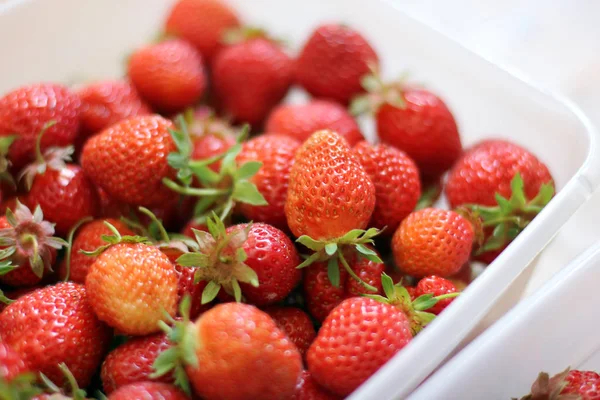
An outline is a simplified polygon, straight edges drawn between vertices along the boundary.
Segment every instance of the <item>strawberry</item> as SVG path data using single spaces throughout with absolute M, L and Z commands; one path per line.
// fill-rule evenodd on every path
M 56 256 L 56 251 L 68 243 L 57 237 L 53 237 L 54 231 L 53 225 L 45 220 L 40 207 L 36 207 L 33 215 L 29 208 L 18 202 L 14 212 L 7 210 L 6 215 L 0 218 L 0 242 L 3 246 L 0 252 L 0 282 L 14 287 L 29 286 L 35 285 L 40 282 L 45 271 L 50 271 Z
M 8 136 L 0 136 L 0 204 L 2 203 L 3 199 L 7 195 L 13 194 L 16 188 L 16 183 L 9 169 L 11 165 L 8 155 L 12 143 L 17 139 L 17 135 L 10 135 Z
M 353 150 L 362 165 L 375 186 L 376 194 L 376 202 L 370 225 L 380 229 L 387 227 L 387 234 L 392 235 L 405 217 L 414 210 L 421 195 L 421 188 L 419 178 L 419 172 L 413 160 L 403 152 L 385 144 L 372 145 L 364 141 L 357 144 Z
M 174 386 L 169 384 L 157 382 L 147 382 L 137 382 L 122 387 L 109 395 L 108 400 L 130 400 L 134 399 L 155 400 L 185 400 L 190 399 L 181 390 Z
M 167 203 L 172 203 L 176 197 L 162 182 L 162 178 L 175 177 L 175 172 L 168 164 L 167 157 L 170 152 L 175 151 L 176 147 L 168 131 L 175 127 L 171 122 L 157 115 L 130 118 L 118 123 L 89 139 L 84 147 L 81 161 L 85 173 L 110 196 L 121 202 L 134 205 L 155 206 L 162 206 Z
M 273 109 L 266 122 L 265 132 L 284 134 L 292 137 L 302 142 L 306 141 L 315 131 L 328 129 L 335 132 L 346 139 L 346 140 L 352 147 L 364 138 L 357 123 L 344 107 L 337 103 L 330 101 L 317 99 L 304 104 L 282 104 Z
M 312 377 L 309 371 L 303 371 L 297 385 L 295 394 L 290 400 L 341 400 L 341 397 L 335 395 L 328 392 L 317 384 Z
M 41 285 L 37 286 L 23 287 L 17 289 L 13 289 L 7 290 L 0 294 L 0 313 L 11 303 L 21 297 L 25 295 L 41 288 Z
M 284 332 L 292 343 L 296 345 L 303 358 L 310 345 L 316 336 L 316 331 L 309 316 L 299 308 L 291 307 L 272 306 L 263 310 L 275 321 L 279 328 Z
M 326 263 L 318 262 L 313 265 L 305 269 L 303 282 L 305 297 L 310 314 L 319 321 L 323 321 L 331 311 L 344 299 L 372 292 L 366 289 L 350 276 L 345 269 L 339 270 L 339 283 L 334 277 L 333 282 L 329 277 L 329 268 Z M 381 293 L 381 276 L 385 267 L 383 263 L 369 260 L 354 253 L 349 254 L 348 263 L 353 273 L 363 281 L 375 288 L 377 293 Z
M 158 322 L 163 320 L 165 312 L 174 316 L 177 303 L 177 276 L 174 265 L 170 261 L 158 248 L 147 244 L 147 239 L 134 236 L 121 236 L 114 226 L 107 224 L 114 236 L 103 236 L 108 243 L 90 254 L 98 257 L 89 268 L 85 283 L 91 305 L 100 319 L 121 332 L 130 335 L 145 335 L 159 331 Z
M 468 260 L 472 249 L 475 236 L 473 225 L 467 219 L 455 212 L 441 209 L 427 208 L 412 213 L 402 222 L 392 238 L 392 249 L 396 265 L 404 273 L 417 277 L 422 277 L 430 275 L 437 275 L 445 277 L 455 274 Z
M 193 220 L 190 220 L 184 227 L 181 231 L 181 235 L 182 234 L 190 238 L 195 238 L 193 230 L 197 230 L 204 231 L 208 232 L 208 227 L 204 224 L 200 224 Z
M 318 27 L 311 35 L 305 44 L 296 62 L 296 81 L 314 97 L 331 99 L 346 105 L 352 97 L 362 91 L 361 84 L 361 78 L 369 72 L 369 64 L 378 64 L 378 57 L 375 51 L 362 35 L 348 26 L 340 24 L 326 24 Z
M 423 277 L 418 283 L 415 289 L 414 297 L 416 298 L 422 295 L 430 294 L 435 297 L 451 293 L 456 293 L 458 291 L 455 285 L 449 280 L 433 275 L 434 276 Z M 431 308 L 424 310 L 433 314 L 438 315 L 453 301 L 453 298 L 447 298 L 440 301 Z
M 212 65 L 212 81 L 218 102 L 225 113 L 232 116 L 236 121 L 241 121 L 256 125 L 262 122 L 274 106 L 278 104 L 286 94 L 292 82 L 293 62 L 290 57 L 286 54 L 272 41 L 262 37 L 258 37 L 242 41 L 224 48 L 215 58 Z
M 6 344 L 0 341 L 0 381 L 9 382 L 22 374 L 29 372 L 29 370 L 21 356 Z
M 0 315 L 0 336 L 5 344 L 13 348 L 23 359 L 28 367 L 44 374 L 53 382 L 62 382 L 63 374 L 58 366 L 61 362 L 66 364 L 81 387 L 88 385 L 95 371 L 99 365 L 108 347 L 111 335 L 110 329 L 97 319 L 89 302 L 89 294 L 83 285 L 67 282 L 43 288 L 21 297 L 8 306 Z
M 595 400 L 600 399 L 600 395 L 599 391 L 600 385 L 600 375 L 593 371 L 573 370 L 568 369 L 552 377 L 544 372 L 540 373 L 537 379 L 532 386 L 530 394 L 521 398 L 522 400 L 537 399 L 564 399 Z
M 236 144 L 236 132 L 227 122 L 214 116 L 213 112 L 204 108 L 200 108 L 195 111 L 188 127 L 189 132 L 192 139 L 193 147 L 191 155 L 191 160 L 206 160 L 220 155 L 224 153 Z M 209 165 L 213 171 L 218 172 L 221 164 L 218 160 Z
M 149 381 L 154 371 L 153 364 L 160 353 L 171 347 L 170 342 L 165 333 L 160 332 L 149 336 L 132 338 L 109 353 L 102 364 L 101 375 L 102 382 L 105 393 L 110 394 L 120 387 L 137 382 Z M 165 375 L 158 379 L 166 383 L 174 383 L 172 375 Z
M 4 200 L 0 205 L 0 215 L 5 215 L 7 209 L 14 210 L 15 210 L 17 205 L 17 201 L 20 203 L 29 207 L 28 200 L 27 196 L 25 194 L 21 194 L 21 195 L 9 197 Z
M 250 180 L 264 197 L 268 205 L 264 206 L 256 206 L 248 204 L 239 204 L 239 211 L 249 220 L 266 223 L 275 226 L 280 229 L 287 229 L 287 222 L 285 212 L 285 204 L 288 188 L 289 176 L 294 160 L 296 152 L 300 146 L 300 142 L 283 135 L 270 134 L 254 138 L 243 144 L 242 150 L 236 159 L 240 165 L 249 161 L 258 161 L 262 163 L 262 167 L 258 171 Z
M 74 142 L 78 133 L 81 103 L 80 99 L 67 88 L 59 84 L 42 83 L 19 88 L 0 98 L 0 137 L 17 134 L 17 138 L 10 147 L 8 155 L 14 169 L 19 170 L 33 159 L 36 140 L 37 135 L 48 122 L 55 121 L 54 125 L 48 129 L 41 143 L 41 147 L 43 150 L 51 146 L 66 146 Z
M 392 305 L 383 303 L 364 297 L 352 297 L 341 302 L 329 315 L 319 330 L 317 337 L 308 350 L 307 357 L 308 368 L 314 380 L 326 389 L 340 396 L 347 396 L 372 375 L 412 339 L 409 321 L 404 313 Z
M 171 10 L 165 24 L 165 30 L 167 34 L 181 37 L 191 43 L 207 60 L 211 60 L 215 56 L 222 46 L 221 40 L 226 31 L 240 25 L 238 18 L 232 9 L 228 7 L 225 3 L 219 0 L 178 0 Z
M 128 67 L 128 75 L 140 95 L 154 107 L 164 112 L 176 112 L 197 102 L 201 97 L 207 85 L 206 80 L 203 59 L 193 46 L 182 40 L 174 39 L 143 47 L 135 51 L 130 57 Z

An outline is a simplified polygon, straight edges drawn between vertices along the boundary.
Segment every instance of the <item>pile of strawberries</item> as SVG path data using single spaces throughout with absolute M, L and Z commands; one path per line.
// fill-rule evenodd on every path
M 379 55 L 361 34 L 345 24 L 318 25 L 294 59 L 264 30 L 243 26 L 234 11 L 218 0 L 179 0 L 170 11 L 160 40 L 134 51 L 129 57 L 125 79 L 95 82 L 73 90 L 55 82 L 20 87 L 0 98 L 0 172 L 1 176 L 0 259 L 0 299 L 5 304 L 0 315 L 0 399 L 85 398 L 100 390 L 111 399 L 341 399 L 354 391 L 444 310 L 471 280 L 471 260 L 490 262 L 522 231 L 554 195 L 553 179 L 545 165 L 526 149 L 504 140 L 486 140 L 464 151 L 455 119 L 446 104 L 434 93 L 407 82 L 383 82 L 379 76 Z M 377 145 L 366 141 L 353 115 L 370 111 L 376 123 Z M 312 99 L 302 104 L 282 104 L 292 85 L 305 90 Z M 451 209 L 433 208 L 443 191 Z

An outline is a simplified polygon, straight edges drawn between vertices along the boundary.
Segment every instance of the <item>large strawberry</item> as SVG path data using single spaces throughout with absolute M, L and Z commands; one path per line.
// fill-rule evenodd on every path
M 568 369 L 551 377 L 545 372 L 540 373 L 537 379 L 531 387 L 531 393 L 521 398 L 521 400 L 548 399 L 557 399 L 598 400 L 600 397 L 599 391 L 600 385 L 600 375 L 594 371 L 576 370 L 572 370 Z
M 178 36 L 193 44 L 196 48 L 207 60 L 211 60 L 222 47 L 222 38 L 226 31 L 239 26 L 239 21 L 233 10 L 220 0 L 178 0 L 171 10 L 165 24 L 165 30 L 167 34 Z
M 269 133 L 276 133 L 288 135 L 302 142 L 306 141 L 315 131 L 327 129 L 334 131 L 346 139 L 351 146 L 353 146 L 364 138 L 356 121 L 343 106 L 335 102 L 317 99 L 304 104 L 282 104 L 273 109 L 266 122 L 265 131 Z
M 235 120 L 249 123 L 255 125 L 261 123 L 272 109 L 286 94 L 292 82 L 293 62 L 289 56 L 283 52 L 276 43 L 266 38 L 260 37 L 245 39 L 222 50 L 215 58 L 212 65 L 212 81 L 217 100 L 224 112 L 232 116 Z
M 58 84 L 42 83 L 19 88 L 0 98 L 0 137 L 4 136 L 17 135 L 15 142 L 11 145 L 8 156 L 14 167 L 17 171 L 33 159 L 36 137 L 47 123 L 54 121 L 54 125 L 48 129 L 41 143 L 42 150 L 52 146 L 66 146 L 74 142 L 78 134 L 81 100 L 67 88 Z
M 421 188 L 418 169 L 413 160 L 403 152 L 385 144 L 372 145 L 365 141 L 357 144 L 354 148 L 354 152 L 375 186 L 376 192 L 376 202 L 370 225 L 380 229 L 386 228 L 385 233 L 392 235 L 405 217 L 414 210 L 421 195 Z
M 0 335 L 3 341 L 23 357 L 28 367 L 35 371 L 42 372 L 53 382 L 62 382 L 63 374 L 58 366 L 62 361 L 70 370 L 81 387 L 87 386 L 100 363 L 108 347 L 112 331 L 97 318 L 89 302 L 89 294 L 83 285 L 67 282 L 43 288 L 21 297 L 6 308 L 0 315 Z
M 303 371 L 297 385 L 295 394 L 290 400 L 341 400 L 341 397 L 333 394 L 329 392 L 316 383 L 312 377 L 309 371 Z
M 378 57 L 374 50 L 362 35 L 350 27 L 340 24 L 328 24 L 320 26 L 313 32 L 303 48 L 296 62 L 296 81 L 314 97 L 332 99 L 344 104 L 348 103 L 352 97 L 363 91 L 361 84 L 361 78 L 370 71 L 368 66 L 378 64 Z
M 108 400 L 131 400 L 135 399 L 154 400 L 187 400 L 190 398 L 186 394 L 176 387 L 165 383 L 144 381 L 146 382 L 138 382 L 127 385 L 120 388 L 108 396 Z
M 206 87 L 206 81 L 203 61 L 201 55 L 187 42 L 175 39 L 149 45 L 135 51 L 129 59 L 128 70 L 129 77 L 142 97 L 157 109 L 167 112 L 176 112 L 194 104 L 200 99 Z
M 298 308 L 294 307 L 271 306 L 264 310 L 275 322 L 280 329 L 287 335 L 291 342 L 295 344 L 303 358 L 310 345 L 316 336 L 316 331 L 310 318 L 305 312 Z
M 169 131 L 175 127 L 171 122 L 157 115 L 130 118 L 117 123 L 89 140 L 84 147 L 82 155 L 82 166 L 87 175 L 109 195 L 119 201 L 132 205 L 159 206 L 173 202 L 177 198 L 162 182 L 163 178 L 175 177 L 175 171 L 168 165 L 167 155 L 177 149 Z
M 365 297 L 354 297 L 345 300 L 332 311 L 322 325 L 317 337 L 309 349 L 307 359 L 309 371 L 317 383 L 332 392 L 341 396 L 347 396 L 372 375 L 412 339 L 409 321 L 404 312 L 393 306 Z

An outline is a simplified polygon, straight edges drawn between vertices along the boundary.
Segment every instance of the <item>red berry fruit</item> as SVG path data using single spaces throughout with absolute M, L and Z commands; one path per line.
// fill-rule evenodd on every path
M 275 322 L 280 329 L 286 334 L 290 341 L 296 345 L 300 354 L 304 357 L 310 345 L 316 336 L 316 332 L 312 322 L 307 314 L 298 308 L 291 307 L 271 306 L 264 310 Z
M 416 286 L 414 296 L 415 298 L 423 295 L 430 294 L 434 296 L 441 296 L 446 294 L 458 292 L 456 286 L 449 280 L 436 276 L 429 276 L 421 279 Z M 439 315 L 455 298 L 440 299 L 433 307 L 423 310 L 436 315 Z

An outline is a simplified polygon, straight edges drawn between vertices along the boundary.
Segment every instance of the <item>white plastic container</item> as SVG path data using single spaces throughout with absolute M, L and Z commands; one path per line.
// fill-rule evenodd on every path
M 356 392 L 350 399 L 388 399 L 406 396 L 459 346 L 479 331 L 486 323 L 477 327 L 495 302 L 502 299 L 487 320 L 493 320 L 520 299 L 521 290 L 516 290 L 503 296 L 503 292 L 533 260 L 600 183 L 600 156 L 594 130 L 579 110 L 566 100 L 537 88 L 472 53 L 453 41 L 405 14 L 390 1 L 346 0 L 230 0 L 244 20 L 264 27 L 298 47 L 317 24 L 329 21 L 345 22 L 362 32 L 376 48 L 382 61 L 384 78 L 391 79 L 406 71 L 411 71 L 411 79 L 425 84 L 444 98 L 456 116 L 465 146 L 490 136 L 510 139 L 531 149 L 548 164 L 556 180 L 559 192 L 553 201 L 497 260 L 445 313 Z M 23 84 L 44 80 L 74 83 L 122 75 L 125 56 L 133 49 L 152 39 L 160 28 L 171 1 L 161 0 L 52 0 L 13 0 L 0 7 L 0 93 Z
M 436 399 L 453 400 L 500 399 L 519 398 L 528 393 L 539 372 L 546 371 L 552 375 L 562 371 L 569 366 L 573 369 L 588 369 L 600 371 L 600 337 L 596 334 L 600 326 L 597 317 L 600 294 L 598 287 L 600 280 L 600 244 L 585 252 L 555 276 L 537 292 L 522 302 L 471 343 L 423 384 L 410 396 L 409 400 L 427 400 Z

